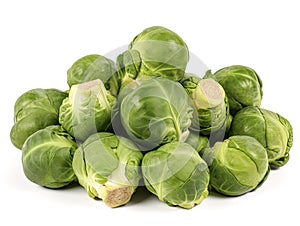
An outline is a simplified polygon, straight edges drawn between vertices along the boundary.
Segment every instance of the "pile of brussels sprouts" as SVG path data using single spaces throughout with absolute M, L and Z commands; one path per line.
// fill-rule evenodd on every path
M 33 89 L 20 96 L 15 103 L 14 112 L 14 123 L 10 135 L 12 143 L 22 151 L 22 162 L 25 175 L 32 182 L 48 188 L 61 188 L 70 184 L 80 184 L 87 192 L 90 197 L 101 199 L 110 207 L 117 207 L 128 203 L 138 187 L 143 185 L 160 200 L 171 206 L 178 206 L 189 209 L 200 203 L 212 191 L 228 196 L 238 196 L 254 190 L 265 181 L 271 169 L 276 169 L 286 164 L 289 159 L 289 152 L 293 142 L 292 128 L 288 120 L 278 114 L 260 107 L 262 98 L 262 81 L 254 70 L 248 67 L 238 65 L 226 67 L 214 73 L 208 70 L 203 78 L 187 72 L 186 67 L 189 60 L 189 50 L 184 41 L 175 33 L 163 27 L 156 26 L 145 29 L 133 39 L 126 51 L 122 53 L 113 61 L 101 55 L 87 55 L 76 61 L 67 72 L 67 82 L 70 88 L 65 92 L 55 89 Z

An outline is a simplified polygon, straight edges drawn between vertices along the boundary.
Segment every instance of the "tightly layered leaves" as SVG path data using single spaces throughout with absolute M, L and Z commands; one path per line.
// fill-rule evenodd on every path
M 104 201 L 107 206 L 114 207 L 126 204 L 130 199 L 135 190 L 138 185 L 141 178 L 140 165 L 143 155 L 131 141 L 123 137 L 120 137 L 110 133 L 98 133 L 92 135 L 76 150 L 73 161 L 73 168 L 79 182 L 85 189 L 92 198 L 98 197 Z
M 141 70 L 142 60 L 138 51 L 136 50 L 126 50 L 126 51 L 119 55 L 116 60 L 117 71 L 122 83 L 121 84 L 121 88 L 124 87 L 137 78 Z
M 172 141 L 185 140 L 191 122 L 193 111 L 192 105 L 189 98 L 184 89 L 180 84 L 170 80 L 162 78 L 153 78 L 153 79 L 138 81 L 139 85 L 125 96 L 121 103 L 120 109 L 121 121 L 125 130 L 131 139 L 149 150 L 154 148 L 162 144 L 167 143 Z M 122 91 L 120 95 L 122 96 Z
M 208 135 L 222 128 L 226 122 L 226 118 L 228 117 L 229 113 L 229 109 L 226 102 L 226 97 L 225 92 L 220 84 L 210 78 L 202 79 L 192 74 L 186 74 L 184 78 L 181 81 L 181 83 L 186 90 L 194 104 L 196 111 L 194 113 L 191 129 L 196 132 L 200 132 L 205 135 Z
M 249 136 L 232 136 L 222 142 L 218 142 L 211 148 L 206 149 L 203 158 L 209 166 L 210 172 L 210 184 L 215 190 L 222 194 L 230 196 L 236 196 L 244 194 L 255 189 L 260 185 L 261 185 L 268 175 L 269 171 L 267 153 L 263 146 L 254 138 Z
M 24 144 L 23 148 L 22 157 L 23 169 L 26 176 L 32 182 L 44 187 L 53 188 L 60 188 L 67 185 L 76 179 L 72 166 L 73 155 L 77 147 L 77 146 L 72 137 L 59 126 L 49 126 L 36 132 L 29 137 Z
M 278 114 L 271 111 L 256 107 L 248 107 L 243 109 L 237 113 L 233 120 L 230 135 L 246 135 L 251 136 L 255 138 L 266 148 L 270 165 L 272 168 L 276 168 L 280 167 L 284 165 L 288 162 L 289 158 L 289 152 L 292 146 L 293 142 L 293 131 L 291 125 L 287 119 Z
M 30 135 L 39 130 L 51 125 L 55 125 L 59 124 L 58 119 L 59 108 L 63 100 L 67 95 L 66 93 L 56 89 L 34 89 L 28 91 L 20 96 L 17 100 L 14 107 L 14 119 L 15 123 L 10 132 L 10 137 L 12 142 L 18 149 L 22 149 L 22 147 L 25 141 Z
M 110 91 L 113 95 L 117 95 L 119 88 L 119 84 L 120 82 L 117 76 L 116 71 L 115 63 L 111 60 L 103 56 L 95 54 L 91 54 L 83 57 L 79 59 L 69 68 L 67 72 L 67 76 L 68 80 L 67 81 L 70 88 L 74 85 L 94 80 L 99 79 L 105 84 L 106 89 Z
M 151 77 L 155 76 L 164 77 L 178 82 L 183 76 L 185 72 L 185 69 L 189 59 L 189 53 L 187 45 L 185 43 L 177 34 L 170 30 L 159 26 L 154 26 L 146 29 L 136 36 L 130 44 L 129 47 L 130 52 L 123 54 L 122 59 L 119 59 L 119 67 L 128 66 L 133 68 L 129 62 L 134 59 L 134 76 L 130 73 L 124 76 L 125 78 L 132 77 L 130 78 L 140 77 L 138 78 L 147 77 Z M 127 73 L 128 69 L 123 72 Z M 140 63 L 136 60 L 140 59 Z
M 144 30 L 133 39 L 127 50 L 117 56 L 116 63 L 102 55 L 92 54 L 79 59 L 67 70 L 67 82 L 70 89 L 66 93 L 55 89 L 36 89 L 28 91 L 17 100 L 14 110 L 15 123 L 11 131 L 11 141 L 20 150 L 23 146 L 22 159 L 24 173 L 29 180 L 44 187 L 53 188 L 63 187 L 74 181 L 78 182 L 87 192 L 90 197 L 102 199 L 108 207 L 117 207 L 128 203 L 142 179 L 148 190 L 170 206 L 178 206 L 189 209 L 198 204 L 208 196 L 208 191 L 212 189 L 227 196 L 238 196 L 254 190 L 264 182 L 271 168 L 277 168 L 287 163 L 293 140 L 293 130 L 288 120 L 273 112 L 259 108 L 262 98 L 262 82 L 254 70 L 248 67 L 238 65 L 222 68 L 213 75 L 209 69 L 203 78 L 186 72 L 189 56 L 188 46 L 174 31 L 155 25 Z M 141 151 L 146 151 L 144 158 Z
M 239 65 L 235 65 L 226 67 L 215 72 L 213 76 L 223 87 L 227 95 L 230 108 L 230 114 L 234 115 L 241 109 L 248 106 L 260 106 L 263 94 L 262 89 L 262 82 L 257 73 L 251 68 Z
M 87 138 L 92 134 L 101 131 L 107 131 L 111 124 L 111 113 L 112 107 L 115 102 L 115 97 L 111 95 L 109 91 L 106 90 L 101 80 L 97 79 L 92 81 L 72 86 L 69 95 L 63 102 L 60 108 L 59 117 L 59 121 L 64 128 L 73 136 L 80 141 L 83 141 Z
M 209 171 L 206 163 L 189 144 L 178 142 L 172 142 L 162 146 L 156 150 L 147 153 L 144 157 L 142 163 L 142 171 L 145 184 L 148 190 L 157 196 L 160 200 L 165 202 L 170 205 L 183 207 L 188 209 L 194 207 L 194 205 L 199 204 L 208 195 Z

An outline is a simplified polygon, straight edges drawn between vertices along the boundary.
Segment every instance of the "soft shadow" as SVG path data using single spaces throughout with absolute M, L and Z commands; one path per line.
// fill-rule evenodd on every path
M 71 182 L 69 185 L 68 185 L 60 189 L 64 190 L 67 190 L 77 188 L 80 186 L 78 182 L 76 181 Z
M 209 193 L 209 196 L 215 198 L 224 198 L 222 199 L 227 198 L 230 196 L 226 196 L 219 193 L 213 190 L 212 189 Z
M 241 195 L 229 196 L 231 195 L 224 195 L 220 193 L 219 193 L 216 191 L 212 189 L 211 191 L 210 189 L 209 196 L 216 199 L 233 199 L 237 198 L 241 196 L 245 196 L 243 195 L 248 194 L 246 193 Z M 250 192 L 252 192 L 251 190 Z
M 152 195 L 147 189 L 145 186 L 139 186 L 136 191 L 133 195 L 131 199 L 130 203 L 135 204 L 143 202 L 147 199 L 149 199 Z
M 69 184 L 63 187 L 57 188 L 55 188 L 41 187 L 49 190 L 58 191 L 62 191 L 71 190 L 78 189 L 78 187 L 80 187 L 79 183 L 76 181 L 74 181 Z

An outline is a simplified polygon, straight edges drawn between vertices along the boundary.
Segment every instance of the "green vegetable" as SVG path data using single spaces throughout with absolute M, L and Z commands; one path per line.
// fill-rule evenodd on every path
M 118 93 L 119 87 L 120 82 L 116 73 L 116 68 L 115 63 L 111 60 L 103 56 L 95 54 L 91 54 L 93 55 L 88 55 L 83 57 L 79 59 L 68 69 L 67 74 L 67 81 L 70 88 L 74 85 L 94 80 L 99 79 L 104 83 L 107 90 L 109 90 L 115 97 Z
M 111 207 L 116 207 L 128 203 L 137 186 L 141 178 L 140 165 L 143 156 L 142 154 L 131 141 L 123 137 L 120 137 L 110 133 L 99 133 L 91 135 L 76 151 L 73 160 L 73 168 L 79 182 L 85 189 L 92 198 L 98 197 L 103 200 L 105 204 Z
M 138 51 L 136 50 L 127 50 L 121 54 L 117 57 L 116 63 L 117 69 L 118 74 L 122 82 L 122 87 L 120 88 L 124 87 L 137 78 L 140 72 L 142 63 L 142 60 Z
M 263 94 L 262 89 L 262 81 L 254 70 L 248 67 L 237 65 L 222 68 L 214 74 L 214 78 L 222 85 L 227 95 L 230 108 L 230 114 L 234 115 L 241 109 L 247 106 L 260 106 Z
M 209 141 L 208 137 L 193 133 L 189 133 L 189 134 L 185 142 L 186 143 L 192 146 L 200 155 L 201 157 L 203 154 L 203 150 L 204 152 L 205 148 L 209 147 Z
M 198 109 L 194 113 L 191 129 L 196 132 L 200 132 L 205 135 L 208 135 L 222 128 L 226 122 L 226 119 L 229 113 L 227 109 L 226 96 L 224 90 L 221 85 L 214 80 L 210 78 L 202 79 L 192 74 L 186 74 L 181 83 L 186 90 L 194 104 L 195 108 Z
M 171 206 L 177 206 L 188 209 L 192 208 L 208 196 L 210 189 L 227 196 L 238 196 L 254 190 L 263 184 L 272 168 L 279 168 L 287 163 L 293 142 L 293 130 L 288 120 L 273 112 L 260 108 L 263 94 L 262 89 L 262 82 L 256 72 L 251 68 L 239 65 L 235 65 L 223 68 L 212 74 L 209 69 L 202 78 L 186 72 L 187 65 L 191 66 L 195 61 L 189 61 L 189 51 L 187 45 L 179 35 L 164 27 L 154 26 L 144 30 L 130 42 L 128 49 L 118 55 L 115 62 L 98 54 L 87 55 L 77 60 L 67 71 L 68 91 L 64 92 L 54 89 L 34 89 L 23 94 L 16 102 L 14 108 L 14 124 L 10 133 L 12 143 L 18 148 L 23 150 L 22 162 L 25 175 L 32 182 L 48 188 L 61 188 L 75 181 L 84 188 L 90 197 L 101 200 L 110 207 L 117 207 L 127 204 L 139 185 L 143 185 L 160 200 Z
M 22 149 L 22 147 L 26 139 L 33 133 L 50 125 L 55 125 L 59 124 L 58 119 L 59 108 L 63 100 L 67 95 L 65 92 L 60 91 L 56 89 L 34 89 L 26 92 L 19 97 L 16 102 L 14 108 L 14 119 L 15 123 L 11 130 L 10 137 L 12 142 L 18 149 Z
M 187 45 L 185 43 L 177 34 L 170 30 L 159 26 L 154 26 L 146 29 L 136 36 L 130 44 L 128 50 L 134 50 L 121 56 L 122 60 L 119 59 L 120 67 L 125 66 L 125 72 L 129 72 L 126 68 L 134 58 L 134 66 L 128 66 L 136 70 L 131 78 L 140 77 L 149 77 L 158 76 L 167 78 L 176 81 L 182 80 L 189 57 L 189 53 Z M 122 77 L 130 78 L 131 74 L 129 73 Z M 137 61 L 140 57 L 141 63 Z
M 230 133 L 233 135 L 246 135 L 251 136 L 255 138 L 266 148 L 268 155 L 270 166 L 275 169 L 284 165 L 288 162 L 289 158 L 289 152 L 292 146 L 293 142 L 293 132 L 292 127 L 288 120 L 278 114 L 268 110 L 263 109 L 256 107 L 247 107 L 238 112 L 234 118 L 232 124 Z
M 209 166 L 210 174 L 210 184 L 219 193 L 230 196 L 239 196 L 255 189 L 260 185 L 261 185 L 268 175 L 269 171 L 267 153 L 265 149 L 257 140 L 252 137 L 246 136 L 232 136 L 222 142 L 218 142 L 211 148 L 206 149 L 203 157 Z
M 72 86 L 69 95 L 63 102 L 60 108 L 59 121 L 64 128 L 73 136 L 78 140 L 83 141 L 87 138 L 92 134 L 100 131 L 104 131 L 108 130 L 111 124 L 111 113 L 112 107 L 115 102 L 115 97 L 111 95 L 109 91 L 106 90 L 101 80 L 98 79 L 91 81 Z
M 77 147 L 77 146 L 72 137 L 67 133 L 58 125 L 49 126 L 36 132 L 29 137 L 24 144 L 23 148 L 22 157 L 23 169 L 26 176 L 32 182 L 44 187 L 53 188 L 60 188 L 67 185 L 76 179 L 72 166 L 73 155 Z
M 184 141 L 188 133 L 188 129 L 191 124 L 193 109 L 190 100 L 183 87 L 179 83 L 163 78 L 152 78 L 154 79 L 140 80 L 136 83 L 137 87 L 127 94 L 122 100 L 120 108 L 121 121 L 125 130 L 131 139 L 149 150 L 154 148 L 162 144 L 179 140 Z M 121 90 L 120 96 L 123 95 Z
M 145 183 L 147 189 L 158 197 L 162 201 L 170 205 L 178 206 L 189 209 L 198 204 L 208 195 L 209 171 L 206 163 L 189 144 L 178 142 L 172 142 L 162 146 L 156 150 L 147 153 L 144 157 L 142 163 L 142 170 Z

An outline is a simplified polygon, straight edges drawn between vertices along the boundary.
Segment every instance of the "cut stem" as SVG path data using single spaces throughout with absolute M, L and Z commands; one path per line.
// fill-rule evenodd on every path
M 134 191 L 133 187 L 129 186 L 116 185 L 110 184 L 105 184 L 100 187 L 100 197 L 104 202 L 106 205 L 113 208 L 127 204 L 129 202 Z
M 214 80 L 209 78 L 210 79 L 204 79 L 200 80 L 195 90 L 196 91 L 192 93 L 192 98 L 197 109 L 205 109 L 212 108 L 218 105 L 223 102 L 225 97 L 225 93 L 222 87 L 219 83 Z

